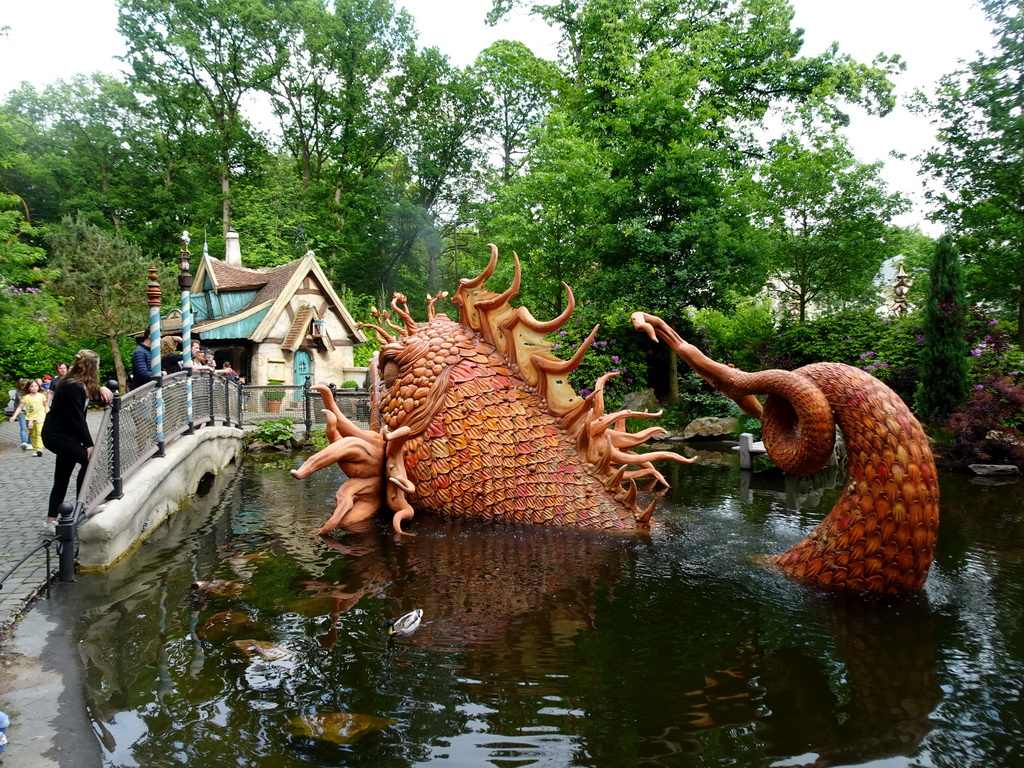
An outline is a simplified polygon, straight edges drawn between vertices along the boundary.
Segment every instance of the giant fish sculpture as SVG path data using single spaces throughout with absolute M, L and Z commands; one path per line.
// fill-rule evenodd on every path
M 390 312 L 375 312 L 378 323 L 368 324 L 382 345 L 371 366 L 371 421 L 366 431 L 344 417 L 327 387 L 317 386 L 326 403 L 328 445 L 291 473 L 298 479 L 336 463 L 349 479 L 338 489 L 334 512 L 319 533 L 367 519 L 385 505 L 393 512 L 392 525 L 400 533 L 416 511 L 502 521 L 605 530 L 647 531 L 655 502 L 640 510 L 636 479 L 665 482 L 652 461 L 690 461 L 672 452 L 633 453 L 630 449 L 665 431 L 655 426 L 632 434 L 625 430 L 625 419 L 661 415 L 628 411 L 604 413 L 603 376 L 588 397 L 580 397 L 567 382 L 596 335 L 596 327 L 569 361 L 553 357 L 547 336 L 569 320 L 575 301 L 567 285 L 567 310 L 550 322 L 537 321 L 525 308 L 510 305 L 521 283 L 517 256 L 512 286 L 499 295 L 484 288 L 497 263 L 497 249 L 492 245 L 489 264 L 480 277 L 462 280 L 452 301 L 460 307 L 458 323 L 435 311 L 435 303 L 448 294 L 428 298 L 428 322 L 419 324 L 410 316 L 405 297 L 397 293 L 391 305 L 401 324 L 392 321 Z M 864 591 L 896 593 L 920 589 L 930 563 L 938 519 L 934 464 L 920 425 L 891 389 L 857 368 L 810 366 L 796 373 L 744 374 L 697 354 L 658 318 L 638 312 L 633 318 L 635 327 L 667 342 L 709 382 L 738 401 L 749 414 L 761 416 L 761 406 L 753 394 L 770 394 L 765 411 L 765 441 L 771 457 L 789 472 L 811 474 L 830 457 L 834 440 L 833 407 L 850 444 L 850 429 L 863 437 L 869 456 L 862 461 L 859 437 L 851 445 L 851 473 L 845 498 L 805 540 L 774 562 L 801 580 Z M 765 385 L 764 374 L 780 374 Z

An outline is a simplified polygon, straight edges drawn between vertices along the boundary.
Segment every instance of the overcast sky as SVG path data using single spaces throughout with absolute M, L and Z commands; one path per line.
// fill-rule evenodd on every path
M 971 0 L 859 0 L 855 3 L 832 0 L 793 0 L 796 25 L 805 28 L 805 54 L 821 53 L 832 41 L 839 41 L 841 50 L 867 62 L 880 52 L 902 54 L 908 70 L 896 80 L 898 93 L 905 96 L 918 88 L 930 90 L 940 76 L 955 69 L 959 60 L 973 58 L 975 52 L 989 45 L 989 25 Z M 0 25 L 11 27 L 5 38 L 0 38 L 0 94 L 6 94 L 25 79 L 40 88 L 58 78 L 99 71 L 118 73 L 122 65 L 113 58 L 123 52 L 123 44 L 116 30 L 117 0 L 3 0 Z M 521 39 L 539 55 L 554 57 L 556 36 L 539 21 L 520 12 L 493 29 L 482 22 L 492 0 L 395 0 L 415 15 L 421 45 L 435 45 L 457 65 L 469 65 L 483 48 L 500 38 Z M 916 176 L 916 163 L 888 158 L 891 150 L 914 156 L 932 143 L 932 131 L 926 120 L 899 108 L 884 119 L 855 116 L 848 133 L 861 162 L 886 161 L 886 179 L 893 188 L 918 197 L 921 183 Z M 900 221 L 905 224 L 921 222 L 920 208 Z

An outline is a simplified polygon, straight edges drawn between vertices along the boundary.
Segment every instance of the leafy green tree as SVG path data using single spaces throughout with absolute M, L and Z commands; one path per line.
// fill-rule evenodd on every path
M 35 286 L 20 287 L 3 284 L 0 288 L 0 379 L 8 381 L 24 377 L 39 377 L 51 371 L 58 361 L 67 360 L 65 342 L 63 311 L 55 297 Z
M 919 97 L 923 109 L 932 116 L 941 143 L 920 158 L 925 171 L 943 186 L 927 193 L 936 208 L 935 216 L 957 235 L 966 260 L 965 277 L 973 297 L 1002 305 L 1016 318 L 1018 344 L 1024 346 L 1024 198 L 1021 194 L 1021 180 L 1024 176 L 1024 91 L 1020 86 L 1020 73 L 1024 65 L 1024 18 L 1019 0 L 982 0 L 981 5 L 994 26 L 995 44 L 993 52 L 981 54 L 961 69 L 942 78 L 934 98 Z
M 401 148 L 404 159 L 392 166 L 398 174 L 393 179 L 405 203 L 396 211 L 395 246 L 390 249 L 382 265 L 381 282 L 387 291 L 397 284 L 397 278 L 413 259 L 415 246 L 422 245 L 425 251 L 426 290 L 431 293 L 439 289 L 439 260 L 442 244 L 437 234 L 446 221 L 457 219 L 479 192 L 479 172 L 483 150 L 477 139 L 482 132 L 488 101 L 483 85 L 474 70 L 455 67 L 434 47 L 420 53 L 408 67 L 405 88 L 417 96 L 416 108 L 411 117 L 410 132 Z
M 231 226 L 232 180 L 245 166 L 245 154 L 256 142 L 242 109 L 243 99 L 267 89 L 285 63 L 285 41 L 293 29 L 285 0 L 120 0 L 119 28 L 128 43 L 127 59 L 133 68 L 135 82 L 148 97 L 166 101 L 186 93 L 201 107 L 202 126 L 216 138 L 215 153 L 220 184 L 222 232 Z
M 301 33 L 289 41 L 287 64 L 273 82 L 272 97 L 288 150 L 296 160 L 306 199 L 307 213 L 304 229 L 316 251 L 332 261 L 341 257 L 362 263 L 361 275 L 367 273 L 366 264 L 378 262 L 383 244 L 388 242 L 386 223 L 391 219 L 394 196 L 389 194 L 386 170 L 409 131 L 409 118 L 418 98 L 405 87 L 408 66 L 415 60 L 415 41 L 410 15 L 396 10 L 391 0 L 337 0 L 333 12 L 316 3 L 296 4 L 296 17 Z M 344 268 L 338 268 L 338 277 L 347 280 Z
M 815 303 L 855 300 L 867 294 L 878 300 L 871 282 L 894 247 L 889 223 L 894 215 L 907 209 L 908 203 L 901 195 L 888 192 L 880 175 L 881 165 L 857 163 L 845 140 L 839 135 L 814 132 L 805 139 L 793 132 L 773 142 L 755 187 L 753 207 L 761 230 L 757 238 L 786 306 L 794 307 L 801 323 L 806 320 L 808 307 Z
M 533 132 L 547 111 L 552 96 L 561 75 L 555 64 L 535 56 L 526 45 L 517 41 L 499 40 L 480 53 L 474 65 L 492 101 L 485 123 L 491 138 L 495 143 L 501 159 L 500 166 L 501 179 L 505 183 L 519 170 L 533 144 Z
M 525 5 L 560 30 L 563 77 L 550 119 L 572 122 L 596 167 L 607 176 L 598 195 L 575 198 L 566 194 L 562 204 L 576 211 L 535 210 L 532 214 L 574 223 L 586 220 L 593 246 L 585 254 L 598 267 L 589 285 L 592 301 L 620 301 L 664 316 L 669 322 L 681 321 L 685 306 L 715 307 L 731 289 L 750 294 L 761 288 L 765 267 L 749 240 L 747 203 L 737 186 L 749 178 L 761 150 L 755 134 L 770 109 L 802 108 L 833 124 L 845 121 L 844 104 L 855 103 L 882 114 L 893 106 L 889 76 L 902 66 L 898 58 L 880 57 L 870 65 L 859 64 L 833 47 L 818 56 L 800 56 L 801 32 L 792 28 L 793 9 L 783 0 L 748 0 L 732 3 L 706 0 L 559 0 L 549 4 L 495 0 L 491 18 L 497 18 L 514 6 Z
M 31 223 L 30 211 L 24 199 L 17 195 L 0 192 L 0 285 L 17 287 L 30 285 L 38 282 L 38 277 L 32 270 L 43 262 L 46 253 L 31 241 L 41 233 Z M 10 181 L 7 171 L 27 159 L 24 151 L 25 136 L 16 126 L 7 109 L 0 109 L 0 181 L 6 186 Z M 0 318 L 3 314 L 3 307 L 0 303 Z
M 122 391 L 126 382 L 125 369 L 119 344 L 119 338 L 147 328 L 148 314 L 146 289 L 150 264 L 137 246 L 88 222 L 81 216 L 63 218 L 61 225 L 47 232 L 46 239 L 52 251 L 50 264 L 56 272 L 51 288 L 64 301 L 65 327 L 70 333 L 101 339 L 108 343 Z M 162 284 L 165 297 L 174 297 L 177 291 L 172 272 L 165 268 Z
M 947 235 L 938 240 L 935 247 L 931 273 L 931 285 L 925 315 L 924 341 L 920 361 L 920 379 L 916 400 L 916 410 L 923 418 L 932 421 L 947 416 L 964 403 L 969 392 L 969 363 L 967 343 L 964 336 L 966 311 L 960 259 L 952 237 Z
M 9 98 L 9 106 L 34 123 L 38 135 L 32 146 L 35 179 L 45 179 L 45 185 L 26 183 L 32 203 L 42 202 L 34 190 L 39 189 L 52 199 L 37 209 L 52 220 L 69 213 L 84 211 L 98 222 L 104 221 L 118 232 L 122 232 L 126 212 L 138 209 L 137 182 L 133 128 L 137 122 L 138 105 L 133 93 L 121 80 L 99 73 L 90 76 L 78 75 L 68 81 L 58 80 L 39 92 L 26 83 Z

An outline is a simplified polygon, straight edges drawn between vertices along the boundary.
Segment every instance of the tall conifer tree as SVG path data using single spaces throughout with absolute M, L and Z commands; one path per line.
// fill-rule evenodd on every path
M 916 398 L 916 410 L 923 419 L 933 422 L 949 415 L 966 400 L 969 388 L 969 364 L 967 343 L 964 335 L 965 317 L 965 301 L 961 265 L 958 250 L 949 234 L 937 240 L 931 268 L 931 281 L 925 316 L 924 345 L 919 367 L 920 377 Z

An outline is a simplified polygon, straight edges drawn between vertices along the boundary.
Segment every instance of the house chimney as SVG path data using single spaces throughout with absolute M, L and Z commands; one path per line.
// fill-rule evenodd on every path
M 238 234 L 233 228 L 229 228 L 226 235 L 225 262 L 230 265 L 238 267 L 242 267 L 239 239 Z

